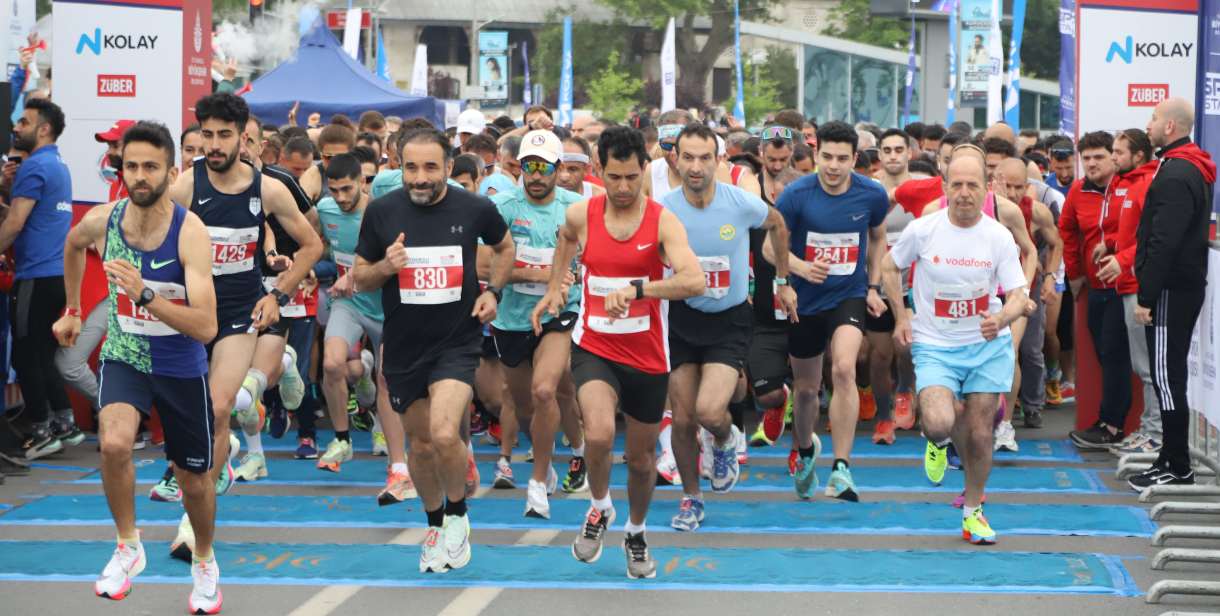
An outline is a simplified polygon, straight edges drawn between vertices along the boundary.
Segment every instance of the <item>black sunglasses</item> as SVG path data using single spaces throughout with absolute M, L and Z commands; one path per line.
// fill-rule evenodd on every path
M 1057 148 L 1050 150 L 1050 153 L 1053 158 L 1057 160 L 1065 160 L 1071 157 L 1074 151 L 1070 148 L 1066 149 Z

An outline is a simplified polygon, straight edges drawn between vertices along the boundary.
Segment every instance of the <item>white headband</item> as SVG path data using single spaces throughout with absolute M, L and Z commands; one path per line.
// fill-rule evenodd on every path
M 582 153 L 568 153 L 564 152 L 560 158 L 561 162 L 570 163 L 590 164 L 590 157 Z

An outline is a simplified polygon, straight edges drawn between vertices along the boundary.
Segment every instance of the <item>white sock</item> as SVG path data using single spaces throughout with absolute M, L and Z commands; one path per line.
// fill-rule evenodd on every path
M 602 511 L 607 511 L 613 509 L 613 504 L 609 493 L 604 497 L 599 499 L 597 498 L 591 498 L 591 505 L 595 508 Z
M 394 473 L 402 474 L 406 475 L 410 473 L 406 463 L 393 463 L 391 466 L 391 471 Z
M 383 432 L 382 425 L 380 421 L 378 413 L 372 412 L 373 426 L 372 432 L 376 433 L 379 432 Z
M 645 530 L 645 525 L 646 524 L 642 523 L 638 525 L 633 524 L 629 519 L 624 526 L 624 532 L 628 534 L 637 535 L 643 533 Z
M 284 372 L 292 371 L 293 363 L 292 359 L 289 354 L 285 352 L 282 357 L 282 368 Z
M 585 449 L 583 444 L 579 447 L 572 447 L 571 450 L 573 456 L 579 457 L 583 457 Z
M 658 439 L 660 443 L 662 452 L 672 452 L 672 425 L 667 425 L 659 434 Z
M 263 449 L 261 441 L 261 432 L 256 432 L 253 434 L 245 434 L 247 442 L 247 448 L 249 453 L 262 453 Z
M 970 517 L 977 511 L 982 508 L 981 506 L 975 507 L 971 507 L 963 505 L 962 512 L 962 516 L 964 520 Z
M 253 402 L 253 398 L 250 392 L 242 386 L 237 393 L 234 406 L 234 410 L 239 410 L 249 409 Z

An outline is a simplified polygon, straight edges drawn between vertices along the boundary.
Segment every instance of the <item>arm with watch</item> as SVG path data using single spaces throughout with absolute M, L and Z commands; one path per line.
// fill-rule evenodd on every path
M 797 311 L 797 295 L 789 283 L 790 259 L 781 259 L 774 263 L 775 273 L 774 278 L 779 305 L 790 321 L 794 323 L 799 322 Z M 761 228 L 767 230 L 767 241 L 772 246 L 788 246 L 790 241 L 790 234 L 783 217 L 776 208 L 767 205 L 767 215 Z
M 658 242 L 660 246 L 662 259 L 672 271 L 672 275 L 661 280 L 634 280 L 628 286 L 608 294 L 605 299 L 605 309 L 611 318 L 622 318 L 627 315 L 631 301 L 648 298 L 676 301 L 701 295 L 706 287 L 706 279 L 695 254 L 689 244 L 685 228 L 677 217 L 670 210 L 662 209 L 658 227 Z
M 887 237 L 885 223 L 869 228 L 869 238 L 867 250 L 867 256 L 868 290 L 866 298 L 868 314 L 875 318 L 881 316 L 888 308 L 885 302 L 881 297 L 881 284 L 884 263 L 887 252 Z
M 296 202 L 286 187 L 279 181 L 263 176 L 263 205 L 265 214 L 275 216 L 285 231 L 299 246 L 287 270 L 278 275 L 276 286 L 257 303 L 251 314 L 254 328 L 262 330 L 278 321 L 280 308 L 287 305 L 296 293 L 299 286 L 312 269 L 322 252 L 321 240 L 297 206 Z
M 491 254 L 488 284 L 484 292 L 479 295 L 475 302 L 471 316 L 479 319 L 481 323 L 488 323 L 495 319 L 499 302 L 502 298 L 503 288 L 507 284 L 515 262 L 515 244 L 511 235 L 506 228 L 504 236 L 498 243 L 490 245 Z

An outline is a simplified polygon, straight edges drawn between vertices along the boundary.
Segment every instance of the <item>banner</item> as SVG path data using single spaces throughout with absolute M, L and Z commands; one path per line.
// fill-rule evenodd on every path
M 572 42 L 571 38 L 572 28 L 571 16 L 564 17 L 562 64 L 559 95 L 558 100 L 558 110 L 559 126 L 572 126 L 573 106 L 573 75 Z
M 1001 8 L 1000 0 L 992 0 L 990 12 L 990 33 L 988 39 L 988 52 L 990 59 L 990 72 L 988 77 L 987 114 L 987 124 L 992 125 L 1000 121 L 1003 117 L 1003 91 L 1004 75 L 1003 70 L 1004 56 L 1000 26 Z
M 358 60 L 360 52 L 360 33 L 363 16 L 363 10 L 359 8 L 349 8 L 347 9 L 346 20 L 344 26 L 343 47 L 345 51 L 354 59 Z
M 1020 50 L 1022 43 L 1026 9 L 1026 0 L 1013 0 L 1013 26 L 1009 57 L 1006 83 L 1004 111 L 1004 121 L 1015 130 L 1020 131 L 1020 69 L 1021 63 Z
M 916 39 L 916 26 L 914 16 L 910 20 L 910 34 L 908 44 L 908 64 L 905 78 L 904 93 L 904 99 L 902 111 L 902 126 L 908 124 L 910 115 L 910 107 L 913 91 L 913 85 L 916 68 L 915 39 Z
M 419 44 L 416 48 L 414 58 L 409 94 L 413 96 L 428 96 L 427 52 L 427 44 Z
M 1210 248 L 1208 259 L 1208 283 L 1205 289 L 1205 299 L 1196 324 L 1187 358 L 1188 377 L 1187 397 L 1190 408 L 1204 416 L 1212 426 L 1220 427 L 1220 385 L 1217 378 L 1217 371 L 1220 366 L 1220 347 L 1217 343 L 1216 328 L 1220 321 L 1220 298 L 1216 297 L 1220 280 L 1220 252 Z
M 533 105 L 533 98 L 528 51 L 528 41 L 522 41 L 522 55 L 524 71 L 523 75 L 524 83 L 522 99 L 523 104 L 527 107 Z
M 1076 0 L 1060 0 L 1059 28 L 1061 43 L 1061 58 L 1059 74 L 1060 96 L 1060 133 L 1073 136 L 1076 132 L 1076 71 Z
M 480 31 L 478 35 L 479 55 L 479 83 L 483 90 L 483 102 L 489 106 L 497 106 L 508 105 L 508 70 L 509 66 L 508 45 L 508 31 Z
M 741 125 L 745 125 L 744 82 L 743 69 L 741 59 L 740 34 L 740 25 L 739 4 L 738 0 L 734 0 L 734 50 L 736 81 L 736 101 L 733 111 L 733 115 Z
M 1196 139 L 1201 147 L 1208 151 L 1214 160 L 1220 160 L 1220 0 L 1203 0 L 1200 14 L 1204 16 L 1200 24 L 1199 74 L 1196 81 L 1202 85 L 1197 97 L 1196 112 L 1197 122 Z M 1216 195 L 1212 211 L 1220 211 L 1220 195 Z
M 376 49 L 376 75 L 383 80 L 387 82 L 391 82 L 388 61 L 384 44 L 384 34 L 379 26 L 377 30 Z M 426 59 L 425 61 L 425 78 L 426 76 Z
M 949 82 L 947 101 L 948 106 L 945 124 L 950 125 L 955 121 L 958 93 L 957 89 L 958 79 L 957 74 L 958 68 L 957 49 L 959 34 L 959 11 L 957 3 L 953 2 L 949 8 L 950 13 L 949 24 L 948 63 L 947 69 Z
M 991 78 L 996 67 L 992 56 L 993 0 L 960 0 L 960 40 L 958 45 L 960 62 L 959 86 L 961 107 L 983 107 L 987 105 Z
M 672 110 L 676 107 L 675 96 L 675 80 L 676 76 L 675 53 L 675 20 L 672 16 L 668 22 L 662 47 L 660 60 L 661 64 L 661 76 L 662 94 L 660 110 L 662 113 Z

